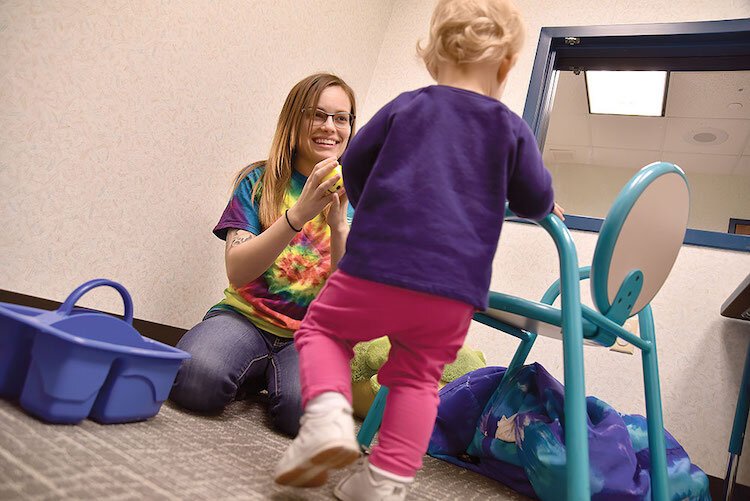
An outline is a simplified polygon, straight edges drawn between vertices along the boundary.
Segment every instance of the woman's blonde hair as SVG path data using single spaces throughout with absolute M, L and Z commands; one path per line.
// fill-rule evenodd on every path
M 276 129 L 267 160 L 258 161 L 242 169 L 235 177 L 233 191 L 252 170 L 265 165 L 265 170 L 259 182 L 253 187 L 252 200 L 259 200 L 259 218 L 263 228 L 267 228 L 280 217 L 283 202 L 290 185 L 297 144 L 303 122 L 303 110 L 307 108 L 315 108 L 324 89 L 333 86 L 338 86 L 345 92 L 351 103 L 350 113 L 356 117 L 356 108 L 354 92 L 341 78 L 333 74 L 319 73 L 308 76 L 295 85 L 288 94 L 279 116 Z M 354 121 L 350 133 L 354 135 Z M 307 126 L 312 130 L 312 122 Z
M 523 45 L 525 30 L 520 13 L 514 4 L 509 0 L 440 0 L 435 8 L 431 20 L 429 37 L 426 47 L 417 44 L 417 53 L 423 60 L 431 76 L 437 80 L 439 62 L 450 62 L 458 64 L 489 62 L 499 62 L 504 58 L 518 53 Z

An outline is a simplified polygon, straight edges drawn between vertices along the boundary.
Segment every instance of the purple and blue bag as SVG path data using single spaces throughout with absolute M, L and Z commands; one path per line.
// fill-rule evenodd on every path
M 486 367 L 469 373 L 447 385 L 440 391 L 440 407 L 428 451 L 430 455 L 492 478 L 527 496 L 559 501 L 566 491 L 566 455 L 564 433 L 564 386 L 537 363 L 522 368 L 505 381 L 506 368 L 500 367 Z M 592 500 L 650 500 L 650 460 L 645 417 L 638 415 L 622 415 L 602 400 L 587 396 L 588 428 Z M 665 430 L 670 496 L 672 500 L 710 501 L 708 478 L 702 470 L 693 464 L 681 445 Z

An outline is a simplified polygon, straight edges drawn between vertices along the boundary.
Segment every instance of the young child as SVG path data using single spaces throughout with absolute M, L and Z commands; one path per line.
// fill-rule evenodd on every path
M 504 216 L 505 201 L 518 216 L 539 220 L 555 210 L 550 173 L 544 168 L 534 135 L 524 121 L 499 101 L 507 78 L 521 48 L 524 30 L 519 13 L 510 0 L 439 0 L 432 17 L 428 44 L 418 51 L 438 84 L 402 94 L 382 108 L 352 140 L 341 161 L 346 192 L 356 210 L 343 258 L 317 298 L 312 303 L 294 339 L 299 353 L 304 413 L 299 434 L 280 460 L 274 477 L 278 483 L 297 486 L 320 486 L 326 481 L 328 469 L 341 467 L 354 461 L 359 455 L 352 418 L 350 364 L 354 344 L 388 334 L 392 345 L 388 362 L 380 370 L 379 381 L 389 388 L 379 441 L 367 459 L 333 491 L 340 500 L 403 500 L 425 454 L 437 414 L 439 381 L 444 365 L 453 361 L 465 338 L 474 311 L 487 308 L 492 264 Z

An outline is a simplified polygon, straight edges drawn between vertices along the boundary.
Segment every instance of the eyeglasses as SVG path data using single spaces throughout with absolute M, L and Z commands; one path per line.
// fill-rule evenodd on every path
M 328 113 L 320 109 L 314 108 L 304 108 L 303 111 L 308 117 L 311 117 L 313 125 L 318 126 L 322 125 L 327 122 L 328 118 L 332 116 L 332 122 L 336 128 L 343 129 L 351 128 L 355 117 L 353 114 L 346 112 Z

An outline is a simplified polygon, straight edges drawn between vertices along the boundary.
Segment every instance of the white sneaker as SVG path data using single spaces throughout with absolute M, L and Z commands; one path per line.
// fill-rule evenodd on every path
M 334 496 L 341 501 L 404 501 L 408 492 L 409 484 L 413 483 L 413 478 L 400 477 L 383 471 L 369 464 L 368 460 L 364 460 L 359 467 L 342 480 L 334 489 Z
M 329 469 L 341 468 L 354 462 L 360 455 L 359 445 L 355 438 L 353 421 L 351 408 L 338 408 L 322 413 L 305 413 L 301 419 L 301 427 L 297 436 L 288 448 L 277 465 L 274 476 L 276 483 L 298 487 L 319 487 L 327 481 L 327 473 Z

